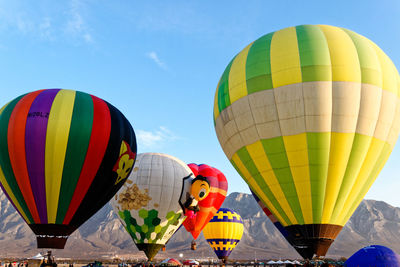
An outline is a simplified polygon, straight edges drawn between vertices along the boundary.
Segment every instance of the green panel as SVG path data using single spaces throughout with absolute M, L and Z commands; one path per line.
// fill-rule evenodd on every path
M 329 162 L 330 143 L 331 137 L 331 133 L 316 133 L 308 132 L 306 134 L 307 138 L 308 152 L 309 164 L 310 178 L 311 192 L 313 215 L 313 219 L 314 223 L 321 223 L 322 219 L 322 212 L 324 203 L 325 195 L 325 190 L 327 178 Z
M 352 40 L 354 44 L 357 51 L 361 69 L 362 83 L 370 84 L 375 85 L 382 88 L 382 74 L 380 70 L 380 63 L 376 54 L 374 50 L 371 45 L 371 41 L 370 41 L 356 33 L 346 29 L 340 28 L 347 33 Z
M 232 63 L 236 57 L 228 64 L 220 80 L 218 91 L 218 104 L 219 112 L 220 112 L 226 108 L 226 107 L 231 105 L 230 101 L 229 90 L 229 75 Z
M 34 223 L 33 218 L 25 202 L 25 200 L 21 192 L 18 184 L 15 177 L 10 160 L 8 150 L 8 126 L 10 117 L 16 105 L 25 95 L 23 95 L 10 102 L 0 115 L 0 129 L 2 129 L 0 132 L 0 164 L 2 168 L 5 178 L 11 189 L 16 199 L 20 205 L 23 211 L 26 215 L 29 221 L 28 223 Z
M 312 25 L 302 25 L 296 27 L 297 38 L 298 42 L 300 61 L 302 73 L 302 79 L 304 82 L 313 81 L 332 81 L 332 76 L 331 65 L 329 49 L 326 39 L 322 31 L 318 26 Z
M 294 182 L 291 172 L 289 162 L 287 157 L 283 139 L 281 136 L 269 139 L 261 140 L 265 152 L 276 177 L 289 204 L 299 224 L 304 224 L 304 220 L 302 212 Z
M 92 130 L 93 114 L 93 104 L 92 97 L 88 94 L 80 92 L 76 92 L 76 93 L 69 134 L 67 148 L 65 158 L 59 198 L 59 203 L 57 211 L 56 224 L 62 224 L 72 198 L 79 179 L 81 170 L 85 160 L 86 154 L 89 144 Z
M 246 148 L 244 147 L 240 149 L 239 149 L 237 153 L 238 157 L 239 157 L 243 164 L 252 176 L 252 177 L 256 182 L 261 189 L 268 198 L 274 207 L 285 221 L 287 225 L 291 225 L 291 223 L 289 219 L 272 192 L 268 186 L 265 182 L 263 178 L 259 173 L 250 156 Z M 239 174 L 244 178 L 246 178 L 245 177 L 238 167 L 236 165 L 232 159 L 231 161 L 232 165 L 233 165 Z M 256 175 L 252 175 L 254 174 L 251 172 L 256 172 Z M 263 200 L 265 204 L 265 202 L 267 201 Z
M 377 177 L 380 171 L 386 162 L 391 152 L 391 147 L 389 144 L 385 143 L 381 153 L 380 154 L 370 174 L 364 184 L 361 190 L 353 204 L 351 209 L 350 210 L 349 214 L 345 217 L 346 221 L 349 219 L 362 200 L 365 196 L 368 191 Z
M 146 212 L 146 216 L 142 225 L 139 225 L 136 219 L 132 217 L 130 211 L 126 210 L 118 212 L 120 219 L 124 221 L 126 225 L 125 228 L 132 238 L 135 244 L 153 244 L 157 243 L 161 244 L 160 240 L 161 240 L 167 232 L 169 234 L 172 229 L 177 230 L 179 225 L 183 222 L 182 214 L 179 212 L 169 211 L 164 219 L 158 216 L 158 210 L 153 209 Z M 152 233 L 155 233 L 155 238 L 151 239 Z
M 246 76 L 247 90 L 249 94 L 259 91 L 265 90 L 273 88 L 271 72 L 270 49 L 272 37 L 274 33 L 269 33 L 256 40 L 250 48 L 248 54 L 246 64 Z

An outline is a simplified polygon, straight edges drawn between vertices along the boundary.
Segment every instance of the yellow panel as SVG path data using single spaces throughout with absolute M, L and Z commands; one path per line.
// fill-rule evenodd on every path
M 48 123 L 46 139 L 45 162 L 45 174 L 46 194 L 48 221 L 48 223 L 55 223 L 56 219 L 59 197 L 61 183 L 65 156 L 66 152 L 72 115 L 75 97 L 75 91 L 69 90 L 60 90 L 57 94 L 53 102 L 50 112 Z
M 400 95 L 398 89 L 398 82 L 397 80 L 399 75 L 397 70 L 393 63 L 387 55 L 375 44 L 371 42 L 375 50 L 381 64 L 383 81 L 382 89 L 392 92 L 397 95 Z
M 232 64 L 229 75 L 229 92 L 230 100 L 231 104 L 237 100 L 247 95 L 246 72 L 246 64 L 248 52 L 253 43 L 251 43 L 237 55 Z
M 382 156 L 384 158 L 379 167 L 378 165 L 378 170 L 374 176 L 370 177 L 369 181 L 366 182 L 364 187 L 362 191 L 359 194 L 356 201 L 357 201 L 349 211 L 347 215 L 345 215 L 343 221 L 339 223 L 343 225 L 348 221 L 354 212 L 357 208 L 360 202 L 362 201 L 369 189 L 375 181 L 385 164 L 389 157 L 391 153 L 392 149 L 389 145 L 387 148 L 388 148 L 385 152 L 385 145 L 381 153 L 383 153 Z
M 239 157 L 238 157 L 237 153 L 235 153 L 232 158 L 232 159 L 241 172 L 245 177 L 243 177 L 250 186 L 251 188 L 256 194 L 261 199 L 262 199 L 269 209 L 277 218 L 282 224 L 283 226 L 287 226 L 288 225 L 272 204 L 268 197 L 266 196 L 262 190 L 251 176 L 247 169 L 243 164 Z
M 286 197 L 283 192 L 278 180 L 275 175 L 273 171 L 269 161 L 266 155 L 261 141 L 257 141 L 257 142 L 250 145 L 246 146 L 248 152 L 261 175 L 273 194 L 288 217 L 292 224 L 296 224 L 298 223 L 288 202 L 287 201 Z M 266 173 L 269 173 L 267 178 Z
M 5 177 L 1 167 L 0 168 L 0 181 L 4 189 L 7 193 L 16 207 L 18 211 L 19 211 L 23 218 L 27 223 L 34 223 L 33 221 L 29 221 L 21 206 L 20 205 L 12 191 Z M 3 110 L 0 110 L 0 115 L 2 111 Z
M 331 223 L 331 217 L 343 179 L 347 165 L 349 156 L 351 151 L 354 137 L 354 133 L 341 133 L 331 132 L 331 142 L 329 158 L 329 166 L 327 180 L 323 210 L 322 223 Z
M 214 120 L 216 120 L 216 119 L 219 115 L 220 114 L 218 104 L 218 90 L 220 82 L 219 82 L 215 93 L 214 100 Z
M 283 139 L 292 175 L 301 207 L 302 212 L 305 224 L 312 224 L 313 222 L 311 190 L 309 167 L 308 150 L 306 133 L 302 133 L 302 134 L 290 136 L 283 136 Z
M 271 67 L 273 87 L 275 88 L 286 85 L 302 82 L 302 78 L 299 53 L 297 41 L 297 36 L 295 27 L 289 27 L 275 32 L 272 38 L 271 45 Z
M 332 69 L 332 81 L 346 81 L 361 82 L 361 73 L 357 50 L 352 40 L 346 32 L 339 28 L 331 26 L 325 25 L 319 25 L 325 36 L 328 44 L 330 54 Z
M 362 166 L 356 180 L 340 213 L 340 214 L 333 223 L 337 224 L 342 223 L 343 218 L 347 215 L 352 206 L 353 206 L 354 202 L 358 201 L 357 198 L 365 184 L 368 177 L 371 173 L 380 154 L 384 146 L 385 142 L 373 137 L 368 151 Z

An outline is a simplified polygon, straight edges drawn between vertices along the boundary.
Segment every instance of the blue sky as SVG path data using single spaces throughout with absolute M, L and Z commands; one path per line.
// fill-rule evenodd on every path
M 219 145 L 214 129 L 212 115 L 214 94 L 220 76 L 232 57 L 251 42 L 265 34 L 285 27 L 303 24 L 328 24 L 353 30 L 373 40 L 391 57 L 396 66 L 400 67 L 400 1 L 394 1 L 252 1 L 130 1 L 80 0 L 60 1 L 44 0 L 28 1 L 14 0 L 10 1 L 0 0 L 0 106 L 26 92 L 44 88 L 67 88 L 87 92 L 103 98 L 121 110 L 133 125 L 138 138 L 138 152 L 161 152 L 175 156 L 186 162 L 205 163 L 218 168 L 228 177 L 230 191 L 249 192 L 246 185 L 230 164 Z M 400 145 L 397 145 L 385 167 L 366 197 L 381 200 L 400 207 L 398 192 L 400 185 L 399 173 Z

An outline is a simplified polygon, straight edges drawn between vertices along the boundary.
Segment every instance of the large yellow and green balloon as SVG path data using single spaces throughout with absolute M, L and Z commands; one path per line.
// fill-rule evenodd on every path
M 383 167 L 391 152 L 398 137 L 400 124 L 399 79 L 398 71 L 387 55 L 372 41 L 350 30 L 326 25 L 302 25 L 287 28 L 265 35 L 250 44 L 234 57 L 225 70 L 220 80 L 215 94 L 214 111 L 215 128 L 220 143 L 227 157 L 252 190 L 278 219 L 288 232 L 292 244 L 303 257 L 310 258 L 313 254 L 324 255 L 333 241 L 359 204 Z

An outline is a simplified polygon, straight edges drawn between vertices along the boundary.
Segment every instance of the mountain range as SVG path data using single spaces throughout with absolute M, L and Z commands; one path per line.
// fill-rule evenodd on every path
M 370 200 L 364 200 L 347 223 L 329 250 L 327 256 L 333 258 L 348 257 L 362 247 L 373 244 L 387 246 L 400 254 L 400 208 L 394 207 L 382 201 Z M 97 259 L 117 257 L 125 259 L 130 258 L 144 258 L 144 254 L 136 248 L 131 238 L 122 226 L 109 204 L 107 204 L 70 236 L 64 250 L 53 250 L 53 254 L 59 258 L 74 258 Z M 297 253 L 281 235 L 263 212 L 250 194 L 234 192 L 227 196 L 223 206 L 234 210 L 242 216 L 244 224 L 244 233 L 242 239 L 230 256 L 233 259 L 270 259 L 301 258 Z M 0 193 L 0 257 L 29 257 L 46 250 L 36 248 L 36 240 L 35 236 L 19 215 L 3 193 Z M 197 251 L 190 250 L 191 236 L 183 227 L 171 238 L 166 247 L 166 251 L 160 251 L 157 256 L 159 259 L 169 257 L 179 258 L 179 254 L 183 254 L 182 258 L 215 258 L 214 254 L 202 235 L 197 239 Z

